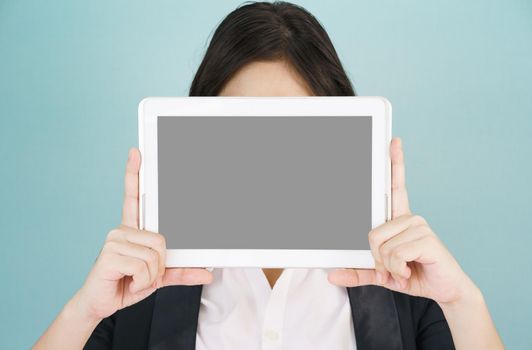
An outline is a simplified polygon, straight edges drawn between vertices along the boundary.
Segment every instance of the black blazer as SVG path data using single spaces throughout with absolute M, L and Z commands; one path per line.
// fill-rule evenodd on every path
M 379 286 L 364 286 L 360 287 L 347 288 L 353 318 L 355 338 L 358 350 L 374 350 L 378 349 L 401 350 L 419 349 L 428 350 L 444 350 L 455 349 L 449 328 L 441 309 L 435 301 L 426 298 L 414 297 L 402 293 L 394 292 Z M 86 350 L 139 350 L 143 349 L 156 350 L 195 350 L 195 345 L 202 286 L 172 286 L 159 289 L 143 301 L 119 311 L 101 321 L 90 337 L 85 347 Z

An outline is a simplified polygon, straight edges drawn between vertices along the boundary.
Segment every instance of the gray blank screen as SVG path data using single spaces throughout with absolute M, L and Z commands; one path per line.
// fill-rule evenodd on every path
M 216 117 L 158 117 L 158 146 L 159 232 L 165 235 L 168 249 L 369 249 L 367 235 L 371 228 L 371 117 Z

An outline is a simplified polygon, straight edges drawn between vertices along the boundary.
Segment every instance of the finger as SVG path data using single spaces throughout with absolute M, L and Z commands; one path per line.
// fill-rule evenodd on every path
M 328 273 L 328 281 L 336 285 L 350 287 L 360 286 L 367 285 L 374 285 L 378 284 L 375 270 L 367 269 L 369 270 L 361 269 L 337 269 Z
M 213 281 L 213 274 L 205 269 L 201 268 L 167 268 L 165 271 L 162 282 L 162 286 L 177 285 L 193 285 L 208 284 Z
M 122 224 L 134 228 L 139 228 L 139 203 L 138 205 L 139 197 L 139 174 L 141 159 L 140 151 L 136 148 L 131 148 L 126 166 L 125 177 L 124 198 L 122 214 Z
M 416 240 L 407 242 L 396 247 L 390 257 L 389 266 L 391 270 L 398 271 L 406 264 L 410 262 L 417 262 L 421 264 L 430 264 L 436 262 L 438 259 L 438 251 L 434 245 L 436 240 L 435 236 L 424 236 Z
M 394 290 L 403 290 L 407 287 L 408 281 L 408 279 L 394 273 L 391 273 L 392 278 L 390 280 Z
M 108 260 L 106 264 L 110 269 L 116 273 L 122 278 L 128 276 L 132 277 L 132 281 L 129 286 L 129 290 L 134 293 L 150 287 L 151 286 L 147 264 L 142 260 L 137 258 L 115 254 L 105 254 Z
M 395 266 L 396 270 L 392 268 L 392 259 L 396 258 L 397 251 L 396 248 L 404 244 L 421 238 L 429 234 L 426 230 L 419 226 L 415 226 L 407 229 L 398 234 L 382 244 L 379 248 L 379 255 L 381 256 L 382 262 L 387 271 L 391 272 L 395 276 L 399 275 L 404 278 L 409 278 L 410 274 L 410 269 L 404 263 L 404 266 Z
M 388 271 L 382 262 L 378 261 L 375 261 L 375 265 L 376 281 L 379 284 L 385 284 L 388 280 L 390 276 Z
M 160 274 L 159 271 L 159 256 L 158 252 L 148 247 L 132 243 L 128 241 L 107 241 L 104 246 L 102 251 L 105 252 L 119 254 L 125 256 L 133 257 L 144 261 L 148 267 L 149 275 L 149 282 L 154 283 L 156 278 L 158 278 Z M 163 271 L 164 274 L 164 268 Z
M 382 244 L 412 226 L 417 226 L 426 224 L 425 219 L 418 215 L 403 215 L 382 224 L 371 230 L 368 236 L 371 251 L 376 263 L 382 263 L 382 258 L 379 249 Z
M 156 251 L 159 255 L 159 277 L 163 276 L 165 267 L 166 251 L 166 244 L 165 237 L 159 233 L 143 230 L 136 229 L 126 226 L 120 225 L 118 228 L 111 230 L 108 236 L 108 240 L 125 240 L 140 245 L 148 247 Z
M 134 298 L 136 301 L 143 300 L 152 294 L 157 288 L 153 287 L 148 287 L 150 288 L 147 288 L 134 292 L 135 297 Z M 128 284 L 126 288 L 130 288 Z
M 405 172 L 404 155 L 402 147 L 402 140 L 399 138 L 393 138 L 390 145 L 391 168 L 392 177 L 391 181 L 392 199 L 392 219 L 407 214 L 411 214 L 405 180 Z
M 400 290 L 407 288 L 408 282 L 411 276 L 412 272 L 411 268 L 407 264 L 411 262 L 428 263 L 432 263 L 436 261 L 435 257 L 430 257 L 431 252 L 435 249 L 431 246 L 432 236 L 422 236 L 424 237 L 404 243 L 396 247 L 390 255 L 389 262 L 385 265 L 390 272 L 393 278 L 395 287 Z
M 328 278 L 329 282 L 339 286 L 348 287 L 354 287 L 368 285 L 378 285 L 393 290 L 399 290 L 395 283 L 393 278 L 389 278 L 386 282 L 379 283 L 377 279 L 377 275 L 375 270 L 367 269 L 337 269 L 332 271 L 328 274 Z

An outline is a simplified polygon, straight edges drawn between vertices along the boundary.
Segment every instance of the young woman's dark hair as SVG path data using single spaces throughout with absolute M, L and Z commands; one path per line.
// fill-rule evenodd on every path
M 189 93 L 190 96 L 217 96 L 230 78 L 243 66 L 254 61 L 262 61 L 283 59 L 290 63 L 306 82 L 316 96 L 354 96 L 355 92 L 340 61 L 329 36 L 316 18 L 302 7 L 287 2 L 255 2 L 244 4 L 232 12 L 223 20 L 214 33 L 206 53 L 193 80 Z
M 83 285 L 69 301 L 37 343 L 35 349 L 75 348 L 88 350 L 177 349 L 260 348 L 263 341 L 293 348 L 326 348 L 450 350 L 456 347 L 472 349 L 505 349 L 492 321 L 481 291 L 467 275 L 422 217 L 410 211 L 404 176 L 403 153 L 400 138 L 390 140 L 392 194 L 394 211 L 391 220 L 369 232 L 368 237 L 376 263 L 376 269 L 310 269 L 320 272 L 301 271 L 300 277 L 287 277 L 278 283 L 279 273 L 271 280 L 263 268 L 269 286 L 261 286 L 274 293 L 275 285 L 297 298 L 288 300 L 283 295 L 272 306 L 279 314 L 269 325 L 263 339 L 262 321 L 269 311 L 256 309 L 264 300 L 256 294 L 254 283 L 260 283 L 261 272 L 252 276 L 228 269 L 204 295 L 204 286 L 214 281 L 214 274 L 204 268 L 167 268 L 165 262 L 166 243 L 162 234 L 138 228 L 139 173 L 143 158 L 138 148 L 130 149 L 126 167 L 124 204 L 121 224 L 109 232 L 101 252 Z M 228 15 L 216 30 L 190 89 L 190 96 L 218 96 L 227 89 L 232 96 L 245 96 L 255 90 L 262 96 L 285 96 L 292 93 L 322 96 L 355 96 L 354 91 L 326 32 L 316 19 L 301 7 L 283 2 L 265 3 L 244 4 Z M 271 71 L 258 69 L 246 79 L 235 79 L 237 87 L 232 91 L 229 81 L 242 67 L 257 61 L 275 62 Z M 294 304 L 290 312 L 279 307 L 279 302 Z M 320 341 L 308 345 L 308 332 Z M 307 86 L 301 90 L 300 80 L 305 80 Z M 293 290 L 290 282 L 299 280 Z M 195 346 L 198 338 L 204 344 Z M 293 70 L 300 75 L 295 80 Z M 210 299 L 216 293 L 219 299 Z

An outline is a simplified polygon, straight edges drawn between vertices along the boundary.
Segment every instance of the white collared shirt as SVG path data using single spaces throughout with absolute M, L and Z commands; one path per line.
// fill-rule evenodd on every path
M 199 316 L 196 343 L 196 350 L 208 350 L 243 349 L 247 350 L 300 349 L 352 350 L 356 348 L 351 311 L 346 288 L 333 285 L 327 279 L 327 269 L 284 269 L 272 290 L 261 268 L 226 268 L 213 270 L 214 280 L 211 284 L 203 286 Z

